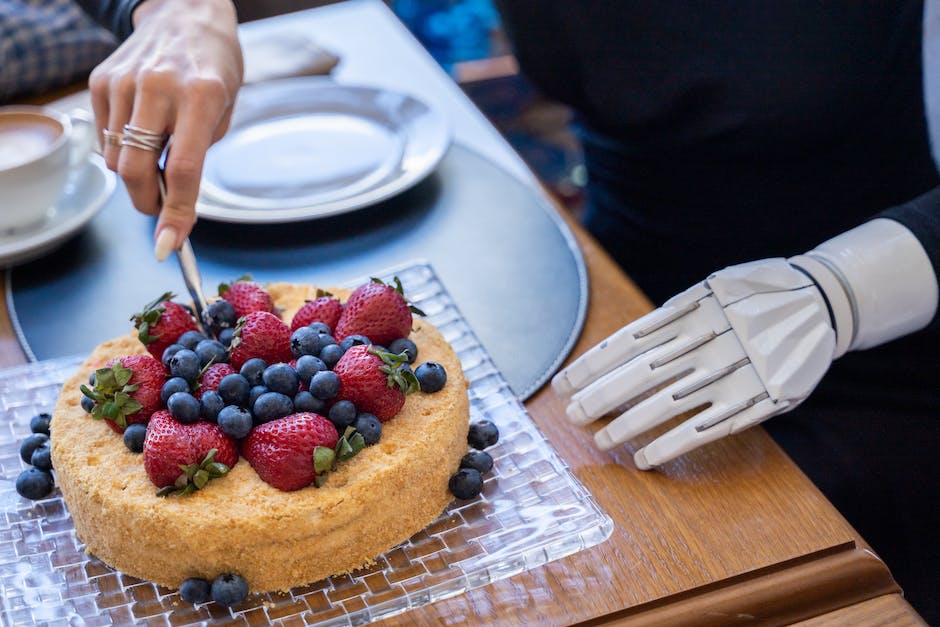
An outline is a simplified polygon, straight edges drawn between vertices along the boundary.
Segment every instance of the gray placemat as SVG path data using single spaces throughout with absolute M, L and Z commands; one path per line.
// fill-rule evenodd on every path
M 329 218 L 277 225 L 250 225 L 200 221 L 191 239 L 199 261 L 206 293 L 214 293 L 218 284 L 248 273 L 260 282 L 281 281 L 341 285 L 420 260 L 430 263 L 517 396 L 523 400 L 544 384 L 571 350 L 583 324 L 587 298 L 587 282 L 583 259 L 569 230 L 542 196 L 466 147 L 454 145 L 433 175 L 408 192 L 369 208 Z M 39 360 L 89 352 L 95 345 L 130 329 L 128 318 L 144 304 L 168 289 L 186 295 L 176 261 L 157 264 L 152 257 L 153 220 L 134 212 L 121 185 L 103 209 L 81 234 L 51 255 L 8 271 L 8 305 L 28 354 Z

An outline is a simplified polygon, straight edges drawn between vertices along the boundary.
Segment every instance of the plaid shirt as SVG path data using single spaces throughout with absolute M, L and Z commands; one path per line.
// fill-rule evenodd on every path
M 89 72 L 115 48 L 117 41 L 111 33 L 99 26 L 71 0 L 0 0 L 0 103 L 19 97 L 37 93 L 84 78 Z

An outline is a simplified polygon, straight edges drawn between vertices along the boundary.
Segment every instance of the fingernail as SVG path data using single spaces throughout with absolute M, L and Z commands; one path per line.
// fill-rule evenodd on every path
M 165 227 L 159 234 L 156 241 L 154 251 L 155 256 L 158 262 L 164 261 L 176 248 L 177 236 L 177 230 L 171 227 Z

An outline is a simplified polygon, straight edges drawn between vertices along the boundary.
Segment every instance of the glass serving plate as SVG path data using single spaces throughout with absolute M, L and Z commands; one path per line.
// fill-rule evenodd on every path
M 378 558 L 373 567 L 295 588 L 288 593 L 250 595 L 241 606 L 229 609 L 210 603 L 194 606 L 181 600 L 176 591 L 120 573 L 85 552 L 58 489 L 44 500 L 32 502 L 18 496 L 14 486 L 17 475 L 26 467 L 19 457 L 19 443 L 29 432 L 29 420 L 35 413 L 52 410 L 61 384 L 82 360 L 78 357 L 56 359 L 0 371 L 0 623 L 10 625 L 210 624 L 219 622 L 249 625 L 288 624 L 321 625 L 361 625 L 459 594 L 593 546 L 609 538 L 613 523 L 569 470 L 526 413 L 428 265 L 418 263 L 381 274 L 386 280 L 397 274 L 409 296 L 456 349 L 470 383 L 471 421 L 489 419 L 500 428 L 500 442 L 489 450 L 496 464 L 485 478 L 483 494 L 471 501 L 454 501 L 430 526 Z

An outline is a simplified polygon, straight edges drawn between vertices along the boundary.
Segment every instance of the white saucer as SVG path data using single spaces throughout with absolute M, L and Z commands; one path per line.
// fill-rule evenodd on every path
M 108 170 L 102 157 L 97 154 L 91 154 L 85 167 L 78 170 L 70 176 L 60 201 L 50 212 L 50 217 L 35 227 L 11 234 L 0 234 L 0 266 L 9 266 L 35 259 L 60 245 L 86 225 L 97 213 L 114 190 L 116 181 L 114 173 Z

